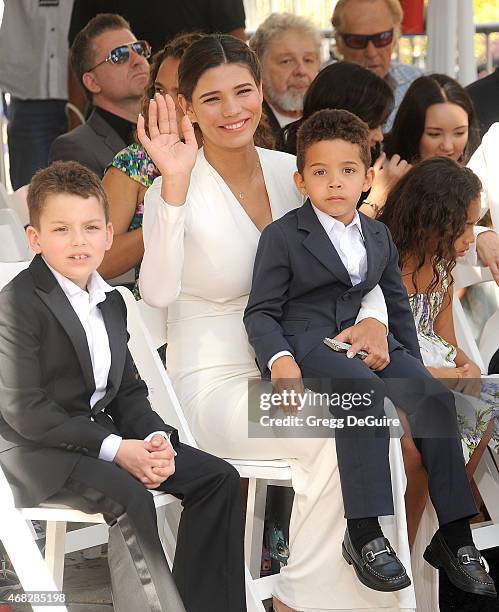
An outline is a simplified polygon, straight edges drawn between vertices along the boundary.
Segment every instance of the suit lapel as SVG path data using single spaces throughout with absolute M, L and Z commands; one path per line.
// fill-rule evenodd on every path
M 351 287 L 351 281 L 348 273 L 340 257 L 331 242 L 313 209 L 308 199 L 297 211 L 298 225 L 298 229 L 307 232 L 302 244 L 308 251 L 338 279 L 342 281 L 346 286 Z
M 116 153 L 116 152 L 121 150 L 127 146 L 126 144 L 115 130 L 94 110 L 88 120 L 87 125 L 93 129 L 95 133 L 103 139 L 105 146 L 107 146 L 113 157 Z
M 359 213 L 361 221 L 362 231 L 367 254 L 367 273 L 365 282 L 374 285 L 378 284 L 377 273 L 379 266 L 383 264 L 385 260 L 383 256 L 386 247 L 385 246 L 379 225 L 368 221 L 366 217 L 361 213 Z
M 36 285 L 35 291 L 40 298 L 47 306 L 64 329 L 73 345 L 82 370 L 85 384 L 90 393 L 95 392 L 95 383 L 91 359 L 85 332 L 77 315 L 57 281 L 41 257 L 37 254 L 30 265 Z
M 105 396 L 95 404 L 92 410 L 94 414 L 98 413 L 116 394 L 120 386 L 125 361 L 127 344 L 127 333 L 125 321 L 118 311 L 116 305 L 116 292 L 114 291 L 107 294 L 106 300 L 98 305 L 101 311 L 108 335 L 111 357 L 111 365 L 108 377 L 108 381 L 107 390 Z

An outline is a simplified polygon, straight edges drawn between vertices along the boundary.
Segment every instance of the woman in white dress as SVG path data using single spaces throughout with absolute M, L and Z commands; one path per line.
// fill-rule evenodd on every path
M 138 123 L 138 136 L 162 175 L 146 193 L 143 226 L 145 249 L 140 275 L 140 288 L 143 298 L 154 307 L 168 307 L 168 372 L 199 446 L 225 458 L 286 459 L 290 464 L 295 495 L 290 527 L 290 557 L 275 586 L 274 606 L 276 611 L 300 610 L 306 612 L 377 610 L 382 611 L 411 610 L 415 607 L 412 588 L 396 593 L 379 593 L 363 586 L 340 554 L 345 525 L 334 441 L 329 438 L 278 438 L 267 440 L 248 438 L 248 380 L 259 376 L 241 319 L 250 289 L 253 264 L 260 232 L 268 223 L 303 203 L 292 181 L 296 158 L 284 153 L 255 148 L 252 137 L 259 122 L 263 97 L 258 63 L 247 46 L 229 36 L 207 36 L 188 49 L 179 68 L 179 102 L 186 115 L 182 120 L 183 143 L 178 136 L 173 99 L 157 95 L 150 105 L 148 134 L 141 116 Z M 404 475 L 395 468 L 393 473 L 396 514 L 389 536 L 403 562 L 409 565 L 403 502 Z M 352 341 L 361 327 L 375 346 L 380 333 L 380 323 L 372 321 L 373 309 L 364 302 L 362 323 L 352 329 Z M 198 123 L 205 145 L 198 151 L 191 122 Z M 396 454 L 396 468 L 401 466 L 400 456 Z

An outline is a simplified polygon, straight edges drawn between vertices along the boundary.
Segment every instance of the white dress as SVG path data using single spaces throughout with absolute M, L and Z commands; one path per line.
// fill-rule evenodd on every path
M 168 307 L 168 369 L 176 392 L 199 446 L 216 455 L 227 458 L 286 459 L 290 463 L 295 494 L 290 526 L 290 557 L 277 582 L 275 595 L 290 607 L 307 612 L 376 610 L 385 611 L 413 610 L 415 605 L 412 587 L 396 593 L 380 593 L 364 587 L 340 555 L 345 523 L 334 440 L 278 438 L 270 440 L 248 439 L 248 412 L 247 399 L 248 379 L 260 377 L 242 320 L 251 284 L 252 270 L 260 233 L 214 168 L 208 164 L 201 148 L 193 171 L 186 203 L 178 207 L 168 205 L 161 199 L 161 177 L 146 192 L 143 225 L 145 252 L 140 273 L 141 296 L 153 306 Z M 296 167 L 294 157 L 280 152 L 258 149 L 273 218 L 277 219 L 303 202 L 291 179 Z M 383 518 L 384 531 L 409 571 L 409 553 L 406 534 L 404 499 L 405 479 L 399 443 L 394 441 L 391 452 L 393 489 L 397 517 Z

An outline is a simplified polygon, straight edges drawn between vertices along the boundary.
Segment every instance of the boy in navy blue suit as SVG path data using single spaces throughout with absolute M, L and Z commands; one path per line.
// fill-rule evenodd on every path
M 476 508 L 465 470 L 452 394 L 432 377 L 422 365 L 414 322 L 398 265 L 398 254 L 386 225 L 360 214 L 355 208 L 362 192 L 369 190 L 373 175 L 370 162 L 368 126 L 348 111 L 324 110 L 314 114 L 303 123 L 298 133 L 296 186 L 308 199 L 304 205 L 271 224 L 262 233 L 255 261 L 252 288 L 244 319 L 250 342 L 254 347 L 259 368 L 264 376 L 270 372 L 273 381 L 290 380 L 296 390 L 305 378 L 307 387 L 323 393 L 325 379 L 330 381 L 329 389 L 340 388 L 356 391 L 366 383 L 375 388 L 381 387 L 396 405 L 407 412 L 428 474 L 430 495 L 439 519 L 439 528 L 424 556 L 433 566 L 443 568 L 456 586 L 473 593 L 495 597 L 495 588 L 473 543 L 468 518 L 476 514 Z M 380 591 L 396 591 L 411 584 L 407 574 L 382 532 L 378 520 L 378 516 L 394 514 L 388 456 L 388 435 L 359 435 L 360 428 L 336 430 L 336 445 L 347 525 L 342 554 L 366 586 Z M 365 361 L 332 350 L 323 343 L 324 338 L 338 336 L 355 321 L 363 296 L 379 284 L 387 304 L 389 363 L 372 362 L 369 345 L 363 346 L 368 355 Z M 381 413 L 384 398 L 378 394 L 377 409 Z
M 176 430 L 165 423 L 149 404 L 146 385 L 137 379 L 127 344 L 126 309 L 121 294 L 108 285 L 96 271 L 112 242 L 113 231 L 108 219 L 107 197 L 97 176 L 76 162 L 56 162 L 33 177 L 28 193 L 30 224 L 27 231 L 30 246 L 37 254 L 30 265 L 0 292 L 0 462 L 19 506 L 33 506 L 46 501 L 59 502 L 89 513 L 102 513 L 110 526 L 108 554 L 115 610 L 122 612 L 242 612 L 246 611 L 243 551 L 242 508 L 238 473 L 226 462 L 180 442 Z M 154 501 L 149 489 L 168 492 L 182 499 L 183 509 L 179 528 L 172 580 L 158 535 Z

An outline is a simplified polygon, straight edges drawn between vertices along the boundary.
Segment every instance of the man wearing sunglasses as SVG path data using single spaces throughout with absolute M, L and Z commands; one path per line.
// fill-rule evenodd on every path
M 382 129 L 385 133 L 390 130 L 398 107 L 412 81 L 421 76 L 422 72 L 413 66 L 399 63 L 391 60 L 392 53 L 399 37 L 403 13 L 399 0 L 338 0 L 333 13 L 332 22 L 335 33 L 337 48 L 344 60 L 360 64 L 386 80 L 394 92 L 395 102 L 394 109 Z
M 137 41 L 130 29 L 128 22 L 119 15 L 111 14 L 100 14 L 93 18 L 76 37 L 71 48 L 71 62 L 74 72 L 82 83 L 93 109 L 86 123 L 57 138 L 51 147 L 50 160 L 75 160 L 88 167 L 102 177 L 105 170 L 116 154 L 132 142 L 141 99 L 148 80 L 150 48 L 146 41 Z

